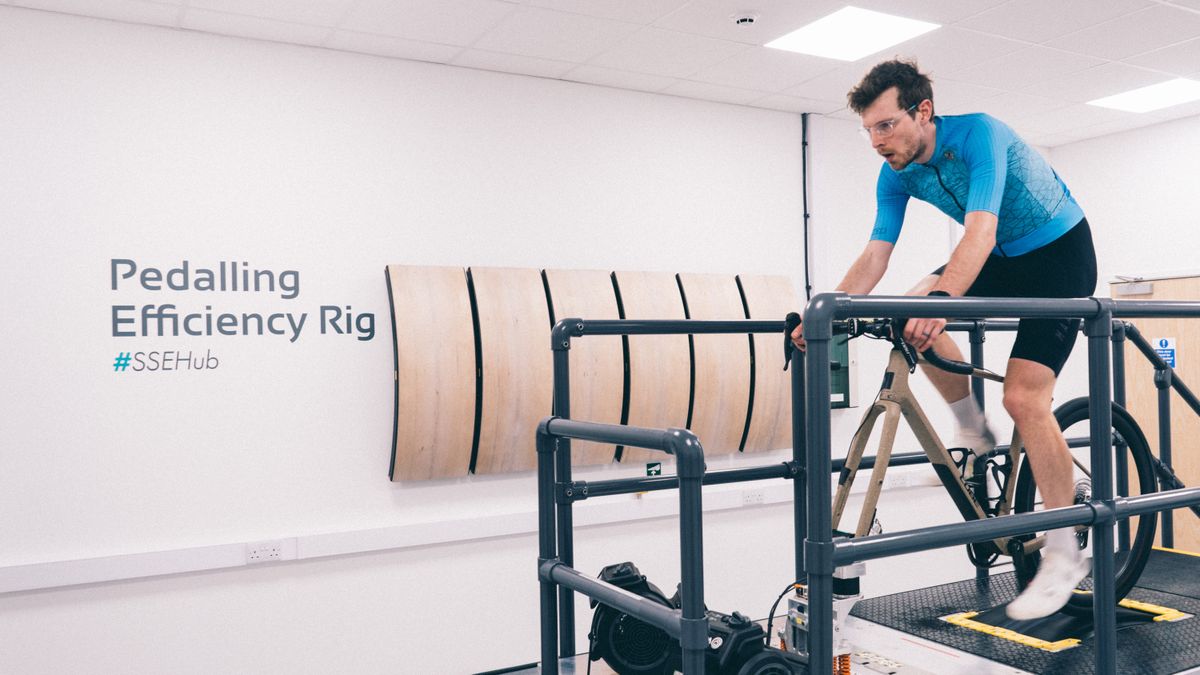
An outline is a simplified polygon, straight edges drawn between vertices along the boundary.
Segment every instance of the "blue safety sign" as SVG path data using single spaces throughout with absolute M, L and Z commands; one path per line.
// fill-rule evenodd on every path
M 1159 357 L 1163 359 L 1169 367 L 1176 368 L 1176 342 L 1174 337 L 1157 338 L 1153 343 L 1155 351 Z

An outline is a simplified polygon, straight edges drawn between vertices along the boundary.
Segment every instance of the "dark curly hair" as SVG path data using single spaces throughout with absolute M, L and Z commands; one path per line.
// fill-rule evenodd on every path
M 854 112 L 860 114 L 871 105 L 889 88 L 894 87 L 898 88 L 898 104 L 901 109 L 907 109 L 927 99 L 933 101 L 932 81 L 928 76 L 920 72 L 915 62 L 895 59 L 877 64 L 864 77 L 847 95 L 849 106 Z

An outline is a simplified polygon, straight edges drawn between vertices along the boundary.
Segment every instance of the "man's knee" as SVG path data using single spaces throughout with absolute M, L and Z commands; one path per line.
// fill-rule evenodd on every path
M 1028 387 L 1027 386 L 1006 386 L 1003 395 L 1003 404 L 1010 417 L 1019 425 L 1027 421 L 1031 421 L 1051 415 L 1052 390 L 1048 392 L 1036 387 Z

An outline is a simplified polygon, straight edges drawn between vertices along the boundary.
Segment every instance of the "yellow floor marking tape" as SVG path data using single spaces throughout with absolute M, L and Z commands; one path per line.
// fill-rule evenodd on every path
M 1133 600 L 1127 598 L 1120 601 L 1118 604 L 1123 607 L 1155 615 L 1153 620 L 1157 622 L 1173 622 L 1193 617 L 1191 615 L 1178 610 Z
M 1050 652 L 1058 652 L 1080 645 L 1080 640 L 1074 637 L 1052 642 L 1025 635 L 1009 629 L 999 627 L 973 620 L 980 612 L 963 612 L 941 617 L 939 619 L 955 625 L 1027 646 Z M 1172 622 L 1190 618 L 1194 616 L 1178 610 L 1128 599 L 1121 600 L 1119 605 L 1133 610 L 1155 615 L 1153 620 L 1157 622 Z
M 1052 642 L 1025 635 L 1012 630 L 998 627 L 972 620 L 979 612 L 965 612 L 941 617 L 942 620 L 955 625 L 977 631 L 1024 645 L 1050 652 L 1058 652 L 1075 647 L 1080 644 L 1080 639 L 1070 638 Z
M 1159 546 L 1152 547 L 1155 550 L 1170 552 L 1196 557 L 1200 557 L 1200 553 L 1187 551 Z
M 1118 602 L 1118 605 L 1133 610 L 1155 615 L 1153 620 L 1157 622 L 1163 621 L 1170 622 L 1191 618 L 1193 615 L 1171 608 L 1155 605 L 1126 598 Z M 1093 591 L 1076 589 L 1072 592 L 1082 595 L 1091 595 Z

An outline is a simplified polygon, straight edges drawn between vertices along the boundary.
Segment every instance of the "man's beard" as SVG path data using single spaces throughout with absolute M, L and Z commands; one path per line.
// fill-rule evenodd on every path
M 903 164 L 896 169 L 898 171 L 905 169 L 914 162 L 917 161 L 917 158 L 925 154 L 926 149 L 926 145 L 923 140 L 920 140 L 912 153 Z

